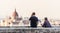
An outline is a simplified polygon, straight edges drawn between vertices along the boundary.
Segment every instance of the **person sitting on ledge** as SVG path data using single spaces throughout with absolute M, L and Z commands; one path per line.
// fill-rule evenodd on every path
M 43 27 L 51 27 L 51 26 L 46 16 L 45 19 L 45 20 L 42 26 Z
M 30 24 L 31 26 L 30 27 L 36 28 L 38 23 L 38 19 L 35 15 L 35 12 L 33 12 L 32 15 L 29 20 L 30 20 Z

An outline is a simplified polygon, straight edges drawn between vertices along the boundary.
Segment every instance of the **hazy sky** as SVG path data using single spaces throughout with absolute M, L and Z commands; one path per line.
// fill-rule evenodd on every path
M 36 16 L 40 17 L 41 18 L 47 17 L 50 18 L 55 18 L 60 19 L 60 0 L 0 0 L 0 18 L 9 16 L 10 15 L 14 12 L 15 9 L 15 7 L 19 15 L 24 17 L 29 16 L 30 16 L 32 12 L 36 12 Z

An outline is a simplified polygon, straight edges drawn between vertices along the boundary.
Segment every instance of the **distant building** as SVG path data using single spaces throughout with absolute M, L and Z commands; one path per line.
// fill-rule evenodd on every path
M 10 26 L 17 25 L 18 26 L 20 22 L 20 21 L 22 18 L 21 19 L 16 11 L 16 8 L 12 15 L 11 17 L 10 15 L 10 17 L 3 20 L 0 24 L 2 26 Z

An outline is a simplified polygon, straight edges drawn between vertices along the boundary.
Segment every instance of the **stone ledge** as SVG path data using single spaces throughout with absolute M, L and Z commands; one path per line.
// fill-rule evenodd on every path
M 4 28 L 1 27 L 0 29 L 0 33 L 60 33 L 60 28 L 46 28 L 40 27 L 36 28 L 26 27 L 4 27 L 6 28 L 2 27 Z

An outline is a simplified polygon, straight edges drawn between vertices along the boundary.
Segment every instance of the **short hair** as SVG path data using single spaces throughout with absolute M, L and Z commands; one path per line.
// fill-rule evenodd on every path
M 32 15 L 35 15 L 35 12 L 33 12 Z

